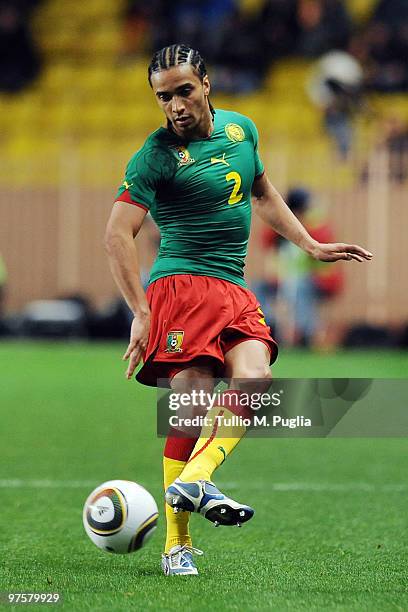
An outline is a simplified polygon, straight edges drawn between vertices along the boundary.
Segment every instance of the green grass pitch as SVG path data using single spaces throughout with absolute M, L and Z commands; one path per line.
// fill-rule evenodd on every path
M 0 466 L 0 591 L 61 592 L 66 610 L 178 610 L 338 610 L 408 610 L 407 553 L 406 535 L 408 500 L 408 443 L 407 439 L 245 439 L 215 476 L 220 487 L 256 507 L 255 518 L 241 529 L 214 527 L 200 516 L 192 516 L 193 545 L 206 551 L 198 560 L 200 576 L 164 578 L 159 563 L 164 534 L 163 512 L 157 532 L 143 551 L 123 557 L 100 552 L 86 536 L 82 526 L 82 505 L 88 493 L 98 484 L 113 477 L 135 480 L 150 489 L 162 511 L 161 456 L 163 442 L 155 434 L 155 391 L 125 380 L 121 345 L 1 343 L 0 348 L 1 375 Z M 342 353 L 325 355 L 283 351 L 274 375 L 312 377 L 406 377 L 408 358 L 402 353 Z

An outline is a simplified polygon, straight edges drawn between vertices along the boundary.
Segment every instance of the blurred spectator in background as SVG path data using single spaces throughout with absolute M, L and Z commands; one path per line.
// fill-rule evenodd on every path
M 353 136 L 353 118 L 356 113 L 361 110 L 363 103 L 362 91 L 363 79 L 363 70 L 358 61 L 349 54 L 343 51 L 333 51 L 326 54 L 317 62 L 308 86 L 308 90 L 312 100 L 323 110 L 323 119 L 326 130 L 333 139 L 342 159 L 346 159 L 352 146 Z
M 135 56 L 146 52 L 151 53 L 154 49 L 159 49 L 169 44 L 169 40 L 173 41 L 177 39 L 179 35 L 177 28 L 177 13 L 180 0 L 175 0 L 171 3 L 164 0 L 150 0 L 148 3 L 143 0 L 127 0 L 125 7 L 124 48 L 125 55 L 129 57 Z
M 299 29 L 296 19 L 296 0 L 266 0 L 261 7 L 259 12 L 254 21 L 254 29 L 256 33 L 256 39 L 258 43 L 264 50 L 264 61 L 267 60 L 268 66 L 270 61 L 286 56 L 291 55 L 293 52 Z
M 176 24 L 176 9 L 178 4 L 178 0 L 171 3 L 161 0 L 150 0 L 148 3 L 143 0 L 127 0 L 124 13 L 124 50 L 125 56 L 131 57 L 160 48 L 166 45 L 171 37 L 177 37 Z
M 374 11 L 373 18 L 374 22 L 381 22 L 391 27 L 399 27 L 404 21 L 406 22 L 408 18 L 408 4 L 406 0 L 378 0 L 377 5 Z
M 371 158 L 382 152 L 386 154 L 383 163 L 386 165 L 385 170 L 388 180 L 393 183 L 404 183 L 408 177 L 408 124 L 402 117 L 395 113 L 385 118 L 379 126 L 379 133 L 377 143 L 372 152 Z M 368 162 L 365 166 L 362 173 L 362 179 L 364 182 L 369 180 L 369 174 L 370 170 Z
M 401 183 L 407 179 L 408 175 L 408 123 L 395 114 L 388 117 L 383 124 L 382 132 L 382 137 L 380 141 L 380 146 L 385 148 L 389 154 L 389 179 L 394 182 Z
M 29 27 L 29 20 L 32 9 L 40 2 L 36 0 L 0 0 L 0 91 L 13 93 L 21 90 L 36 77 L 40 69 L 40 62 L 39 55 L 34 44 Z
M 259 87 L 271 64 L 277 59 L 293 55 L 308 58 L 318 58 L 330 52 L 348 51 L 364 68 L 366 75 L 365 82 L 369 88 L 384 91 L 405 91 L 408 86 L 408 0 L 379 0 L 367 25 L 357 28 L 352 22 L 345 0 L 263 0 L 255 13 L 243 12 L 240 0 L 174 0 L 170 3 L 165 0 L 127 0 L 125 15 L 125 55 L 132 56 L 180 41 L 200 50 L 214 67 L 213 82 L 216 89 L 233 93 L 245 93 Z M 336 101 L 326 110 L 327 128 L 337 141 L 341 154 L 345 156 L 350 145 L 351 131 L 349 123 L 345 118 L 350 114 L 350 95 L 342 91 L 334 91 Z M 15 4 L 17 0 L 0 1 Z
M 257 32 L 252 22 L 240 9 L 239 0 L 177 0 L 173 5 L 174 30 L 170 30 L 170 36 L 162 43 L 167 44 L 180 40 L 195 48 L 199 49 L 212 65 L 212 86 L 214 91 L 227 92 L 233 94 L 246 93 L 258 88 L 266 67 L 263 53 L 257 37 Z
M 368 73 L 367 84 L 370 88 L 384 92 L 406 91 L 408 87 L 408 4 L 407 0 L 380 0 L 365 33 L 364 38 L 367 51 L 367 65 Z
M 296 12 L 297 24 L 299 29 L 297 45 L 297 53 L 305 57 L 313 58 L 318 56 L 333 49 L 346 49 L 351 33 L 351 20 L 344 3 L 340 0 L 298 0 Z
M 266 278 L 257 283 L 256 289 L 262 308 L 278 339 L 289 345 L 311 346 L 324 344 L 326 333 L 320 317 L 319 307 L 322 302 L 339 294 L 343 285 L 342 269 L 335 264 L 328 264 L 316 261 L 300 249 L 277 234 L 270 228 L 264 227 L 261 244 L 264 251 Z M 324 243 L 333 241 L 333 232 L 328 222 L 316 208 L 311 208 L 311 193 L 304 188 L 294 188 L 287 193 L 286 201 L 289 207 L 299 219 L 314 239 Z
M 173 4 L 175 25 L 177 34 L 177 39 L 186 43 L 194 48 L 199 48 L 210 63 L 214 63 L 220 56 L 222 46 L 225 39 L 229 23 L 236 11 L 238 4 L 236 0 L 178 0 Z M 170 42 L 175 43 L 174 37 Z
M 269 61 L 259 40 L 258 23 L 247 17 L 240 9 L 239 0 L 174 0 L 170 3 L 160 0 L 153 0 L 147 4 L 140 0 L 128 0 L 125 19 L 125 55 L 130 56 L 139 54 L 142 50 L 150 47 L 156 49 L 180 41 L 194 48 L 198 48 L 212 66 L 212 85 L 214 90 L 235 93 L 249 92 L 259 87 L 262 78 L 269 65 Z
M 214 47 L 208 55 L 213 65 L 212 74 L 212 84 L 215 90 L 223 91 L 233 94 L 248 93 L 260 87 L 263 78 L 270 64 L 269 59 L 263 47 L 256 21 L 246 15 L 237 8 L 225 18 L 221 36 L 218 37 L 217 53 Z
M 152 34 L 151 29 L 152 22 L 158 11 L 156 5 L 158 3 L 153 0 L 147 3 L 142 0 L 128 0 L 124 14 L 124 55 L 129 58 L 141 54 L 150 47 L 150 39 Z

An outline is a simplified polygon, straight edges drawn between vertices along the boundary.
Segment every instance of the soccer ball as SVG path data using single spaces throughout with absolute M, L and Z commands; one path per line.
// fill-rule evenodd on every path
M 155 500 L 149 492 L 137 483 L 123 480 L 111 480 L 100 485 L 90 494 L 85 503 L 83 511 L 83 522 L 86 532 L 95 545 L 107 552 L 122 554 L 134 552 L 142 547 L 151 536 L 157 526 L 158 510 Z

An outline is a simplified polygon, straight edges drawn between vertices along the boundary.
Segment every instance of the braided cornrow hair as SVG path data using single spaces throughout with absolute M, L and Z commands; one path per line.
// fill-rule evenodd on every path
M 165 47 L 154 53 L 148 69 L 148 78 L 150 86 L 152 85 L 151 81 L 151 77 L 153 73 L 169 69 L 169 68 L 183 64 L 190 64 L 202 82 L 207 73 L 206 67 L 203 59 L 198 51 L 184 44 L 176 44 Z M 215 112 L 213 107 L 209 101 L 210 112 L 214 115 Z

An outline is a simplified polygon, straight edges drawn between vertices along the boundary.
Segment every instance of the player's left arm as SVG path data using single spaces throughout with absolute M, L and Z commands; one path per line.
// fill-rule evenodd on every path
M 360 262 L 371 259 L 373 254 L 358 245 L 341 243 L 321 243 L 311 237 L 305 228 L 288 207 L 279 193 L 273 186 L 265 173 L 255 179 L 252 189 L 253 203 L 254 209 L 261 218 L 279 234 L 295 244 L 317 260 L 328 262 L 333 262 L 339 260 L 354 260 Z

